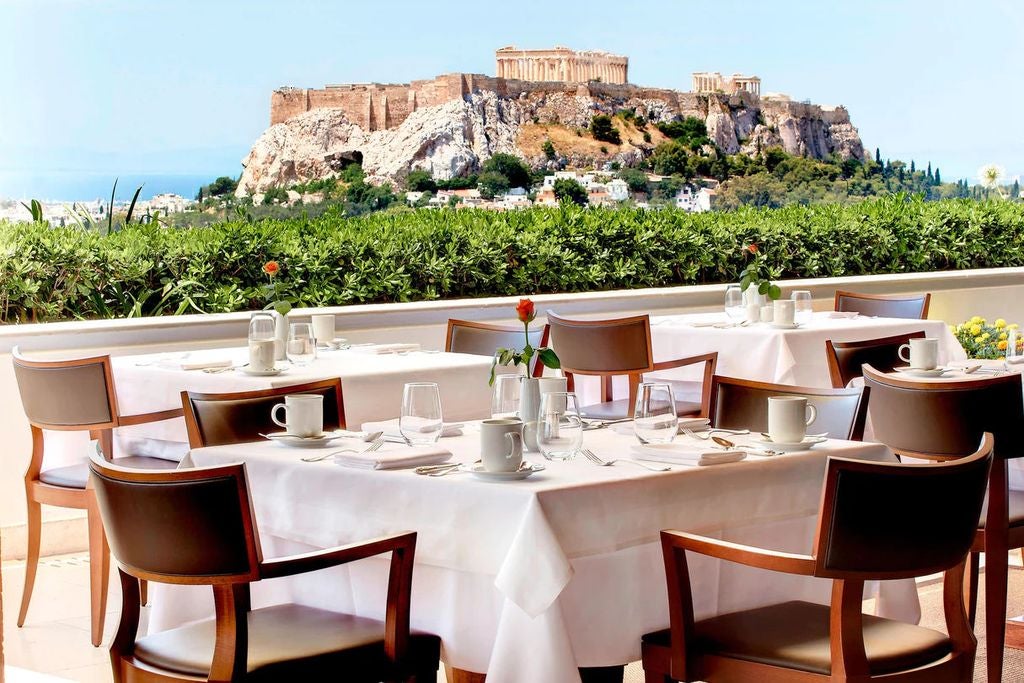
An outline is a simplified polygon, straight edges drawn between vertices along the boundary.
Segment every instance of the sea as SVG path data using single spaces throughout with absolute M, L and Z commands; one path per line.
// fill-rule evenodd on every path
M 158 194 L 171 193 L 193 200 L 201 186 L 209 183 L 219 175 L 232 175 L 231 173 L 183 174 L 127 174 L 74 172 L 70 171 L 33 173 L 0 171 L 0 200 L 17 200 L 22 201 L 37 199 L 44 203 L 92 201 L 98 199 L 109 201 L 113 183 L 117 179 L 116 201 L 129 201 L 137 188 L 141 185 L 140 199 L 149 199 Z

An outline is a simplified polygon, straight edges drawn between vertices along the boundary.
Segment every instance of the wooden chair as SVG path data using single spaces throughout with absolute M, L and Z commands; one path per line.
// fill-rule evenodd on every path
M 181 409 L 126 416 L 119 414 L 110 356 L 56 361 L 33 360 L 23 357 L 16 346 L 12 351 L 13 365 L 25 414 L 30 424 L 33 443 L 31 459 L 24 478 L 26 491 L 28 540 L 24 589 L 17 623 L 20 628 L 25 621 L 33 590 L 39 561 L 42 504 L 86 510 L 89 534 L 91 609 L 91 637 L 93 646 L 99 646 L 102 640 L 109 576 L 109 553 L 92 491 L 88 487 L 88 462 L 69 466 L 44 469 L 44 430 L 84 431 L 97 441 L 99 449 L 107 460 L 113 459 L 113 429 L 181 417 Z M 116 459 L 123 466 L 150 469 L 169 469 L 177 466 L 177 462 L 148 457 L 130 456 Z
M 324 430 L 333 430 L 346 428 L 340 379 L 335 378 L 308 383 L 264 390 L 214 394 L 183 391 L 181 395 L 190 447 L 194 448 L 256 441 L 261 440 L 260 434 L 281 429 L 271 420 L 271 410 L 274 405 L 282 402 L 284 396 L 292 394 L 321 394 L 324 398 Z
M 509 326 L 453 319 L 449 319 L 446 336 L 445 351 L 493 357 L 498 348 L 522 348 L 525 338 L 522 326 Z M 548 328 L 546 324 L 541 328 L 531 330 L 528 337 L 530 345 L 536 349 L 544 345 L 548 335 Z M 529 371 L 531 376 L 540 377 L 543 373 L 544 366 L 538 362 L 536 354 L 531 360 Z
M 629 417 L 633 415 L 639 385 L 645 373 L 668 370 L 703 363 L 704 368 L 700 403 L 691 401 L 677 395 L 676 406 L 680 416 L 708 416 L 711 381 L 717 364 L 717 352 L 655 363 L 651 343 L 649 315 L 607 320 L 576 320 L 563 318 L 548 310 L 547 317 L 552 345 L 559 357 L 563 372 L 567 378 L 569 391 L 574 391 L 574 375 L 597 376 L 601 378 L 602 403 L 581 408 L 585 417 L 608 420 Z M 613 400 L 612 385 L 613 377 L 622 375 L 628 377 L 628 399 Z
M 862 365 L 868 364 L 884 372 L 890 372 L 896 367 L 909 365 L 898 356 L 899 348 L 913 338 L 924 338 L 927 334 L 923 331 L 910 333 L 869 340 L 849 342 L 835 342 L 826 339 L 826 356 L 833 388 L 846 388 L 854 378 L 862 377 Z
M 807 430 L 813 433 L 826 433 L 831 438 L 853 440 L 862 440 L 868 408 L 868 392 L 862 388 L 838 389 L 826 389 L 756 382 L 715 375 L 711 382 L 710 414 L 712 426 L 729 429 L 748 429 L 755 433 L 767 431 L 768 398 L 774 396 L 805 396 L 817 408 L 817 418 Z
M 661 532 L 668 589 L 670 628 L 642 637 L 642 659 L 647 683 L 665 683 L 669 681 L 746 682 L 817 682 L 958 683 L 972 679 L 977 643 L 965 613 L 962 585 L 976 517 L 981 509 L 991 460 L 992 438 L 987 434 L 974 454 L 956 462 L 917 466 L 828 458 L 815 541 L 810 555 L 773 551 L 675 531 Z M 695 621 L 687 563 L 688 552 L 771 571 L 833 580 L 830 606 L 792 601 Z M 944 608 L 947 633 L 861 613 L 865 581 L 918 577 L 944 571 Z
M 907 295 L 882 295 L 866 294 L 843 291 L 836 291 L 835 298 L 835 311 L 857 312 L 863 315 L 890 318 L 927 319 L 931 293 Z
M 995 458 L 988 485 L 988 499 L 972 545 L 968 589 L 968 614 L 973 625 L 976 616 L 980 553 L 985 552 L 987 667 L 989 681 L 1000 681 L 1004 655 L 1008 561 L 1008 550 L 1024 547 L 1024 494 L 1008 489 L 1008 459 L 1024 456 L 1024 407 L 1021 376 L 1017 374 L 977 379 L 925 382 L 882 374 L 870 366 L 864 366 L 864 379 L 872 394 L 870 416 L 874 437 L 900 455 L 930 460 L 947 460 L 964 456 L 974 438 L 985 432 L 993 433 Z
M 416 533 L 406 532 L 354 544 L 287 557 L 263 560 L 244 464 L 166 472 L 129 471 L 95 459 L 91 464 L 96 498 L 117 564 L 123 595 L 121 620 L 110 651 L 115 682 L 236 681 L 436 681 L 440 642 L 436 636 L 410 633 L 410 600 Z M 254 610 L 250 609 L 250 583 L 323 569 L 390 552 L 392 556 L 384 622 L 295 604 L 285 604 Z M 182 585 L 211 585 L 216 617 L 139 638 L 138 631 L 140 610 L 139 579 Z

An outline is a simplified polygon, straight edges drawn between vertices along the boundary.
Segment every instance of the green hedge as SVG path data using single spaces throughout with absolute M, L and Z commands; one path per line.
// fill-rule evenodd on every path
M 999 201 L 950 200 L 930 203 L 899 195 L 850 206 L 822 205 L 692 215 L 678 210 L 543 208 L 500 213 L 480 210 L 391 212 L 346 219 L 331 211 L 314 219 L 223 223 L 201 228 L 173 229 L 134 225 L 109 235 L 37 224 L 0 224 L 0 315 L 5 322 L 229 311 L 261 308 L 266 300 L 264 262 L 273 258 L 281 264 L 281 292 L 308 306 L 557 292 L 574 292 L 736 281 L 749 256 L 741 247 L 758 242 L 774 279 L 944 270 L 1024 265 L 1024 204 Z

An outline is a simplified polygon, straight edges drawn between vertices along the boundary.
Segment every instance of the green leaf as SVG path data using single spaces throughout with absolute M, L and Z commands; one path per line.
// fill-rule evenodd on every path
M 538 349 L 538 359 L 544 366 L 553 369 L 560 369 L 561 367 L 560 361 L 553 349 L 545 348 L 547 347 Z
M 292 309 L 292 305 L 288 300 L 283 300 L 272 303 L 273 309 L 283 316 L 287 315 Z
M 758 293 L 762 295 L 767 295 L 772 285 L 769 281 L 765 280 L 759 283 L 758 288 Z
M 782 294 L 781 288 L 776 285 L 771 285 L 768 291 L 768 295 L 770 299 L 775 300 L 779 299 Z
M 750 277 L 745 275 L 740 281 L 740 285 L 741 291 L 745 291 L 749 287 L 752 282 Z

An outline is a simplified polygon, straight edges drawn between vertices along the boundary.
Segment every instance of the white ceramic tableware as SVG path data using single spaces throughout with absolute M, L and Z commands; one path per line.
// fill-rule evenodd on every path
M 517 419 L 490 419 L 483 420 L 480 426 L 481 450 L 481 461 L 483 469 L 489 472 L 514 472 L 519 469 L 523 458 L 522 421 Z
M 794 452 L 808 450 L 817 444 L 824 443 L 828 440 L 826 437 L 815 437 L 808 436 L 795 442 L 780 442 L 771 438 L 765 439 L 757 439 L 753 440 L 754 444 L 763 449 L 784 452 Z
M 784 443 L 800 443 L 806 435 L 806 428 L 815 421 L 817 414 L 816 407 L 808 402 L 807 397 L 791 396 L 776 396 L 768 398 L 768 428 L 767 432 L 773 442 Z
M 313 336 L 319 346 L 329 347 L 335 338 L 335 316 L 330 314 L 320 314 L 311 316 Z
M 791 299 L 779 299 L 774 301 L 773 306 L 773 315 L 772 322 L 777 325 L 782 326 L 794 325 L 795 321 L 796 302 Z
M 271 338 L 265 339 L 250 339 L 248 344 L 249 356 L 249 367 L 256 371 L 264 372 L 274 369 L 275 363 L 275 339 Z
M 899 357 L 910 364 L 911 368 L 919 370 L 934 370 L 938 365 L 938 338 L 927 337 L 910 339 L 908 344 L 901 345 L 898 350 Z
M 759 316 L 760 322 L 769 323 L 773 322 L 773 316 L 774 310 L 772 305 L 765 304 L 761 307 Z
M 288 434 L 300 437 L 315 437 L 323 434 L 323 396 L 318 394 L 297 394 L 285 396 L 285 403 L 277 404 L 272 408 L 271 415 L 273 422 L 286 429 Z M 280 410 L 284 410 L 285 418 L 283 422 L 278 416 Z
M 469 466 L 468 471 L 478 478 L 487 481 L 501 482 L 504 481 L 515 481 L 525 479 L 532 475 L 545 469 L 544 465 L 537 463 L 524 463 L 522 467 L 514 471 L 506 472 L 494 472 L 486 470 L 482 464 L 473 465 Z

